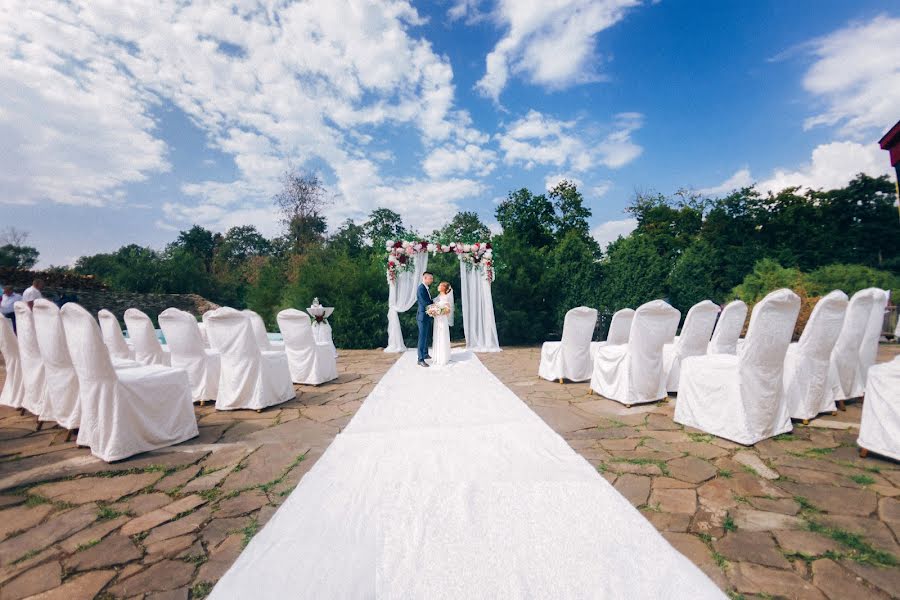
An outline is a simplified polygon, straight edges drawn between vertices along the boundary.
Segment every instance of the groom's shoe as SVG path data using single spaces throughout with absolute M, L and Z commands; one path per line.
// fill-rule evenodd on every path
M 429 355 L 426 355 L 425 360 L 429 360 L 433 358 Z
M 427 367 L 431 366 L 424 360 L 419 360 L 417 364 L 420 366 Z

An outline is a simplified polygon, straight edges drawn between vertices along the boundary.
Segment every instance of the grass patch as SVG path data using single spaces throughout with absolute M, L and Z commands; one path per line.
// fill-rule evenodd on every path
M 750 504 L 750 503 L 749 499 L 745 496 L 736 494 L 732 494 L 734 500 L 740 503 L 746 504 Z
M 651 504 L 647 504 L 637 507 L 641 510 L 658 513 L 662 513 L 659 502 L 652 505 Z
M 75 550 L 75 554 L 76 553 L 86 550 L 95 546 L 100 543 L 101 539 L 93 539 L 85 543 L 78 545 Z
M 15 560 L 10 564 L 17 565 L 23 562 L 32 558 L 40 553 L 40 550 L 35 549 L 26 553 Z
M 667 476 L 671 475 L 665 461 L 659 459 L 643 458 L 615 458 L 613 462 L 621 463 L 625 463 L 637 465 L 654 465 L 658 467 L 663 475 Z
M 737 530 L 737 527 L 730 513 L 727 513 L 723 523 L 723 529 L 727 532 L 732 532 Z
M 243 535 L 242 548 L 245 548 L 260 529 L 260 525 L 255 517 L 248 525 L 241 530 L 241 532 Z
M 198 492 L 198 495 L 208 502 L 212 502 L 216 500 L 220 496 L 222 492 L 219 488 L 210 488 L 212 489 L 205 490 Z
M 603 419 L 603 423 L 599 424 L 597 427 L 598 429 L 615 428 L 626 427 L 627 425 L 623 422 L 608 417 Z
M 728 590 L 726 593 L 730 600 L 746 600 L 746 597 L 741 593 L 734 590 Z
M 109 506 L 100 506 L 98 510 L 98 515 L 97 519 L 100 521 L 105 521 L 112 520 L 124 515 L 126 513 L 116 510 Z
M 603 474 L 607 472 L 609 468 L 602 462 L 598 464 L 596 468 L 599 473 Z
M 287 466 L 280 476 L 276 479 L 260 485 L 259 489 L 266 493 L 267 493 L 273 488 L 282 483 L 289 473 L 305 459 L 305 454 L 297 456 L 291 464 Z
M 723 555 L 716 551 L 712 549 L 712 557 L 718 567 L 724 570 L 728 565 L 728 561 Z
M 830 455 L 834 452 L 834 448 L 810 448 L 801 452 L 791 451 L 787 453 L 797 457 L 806 458 L 819 458 Z
M 197 554 L 195 555 L 187 555 L 182 558 L 183 561 L 189 563 L 193 564 L 197 566 L 204 564 L 208 559 L 207 555 L 201 554 Z
M 52 503 L 48 498 L 38 495 L 29 495 L 25 502 L 25 506 L 32 508 L 44 504 Z
M 783 433 L 782 434 L 776 435 L 773 439 L 776 441 L 784 441 L 791 442 L 796 440 L 797 438 L 793 437 L 793 434 Z
M 710 544 L 712 541 L 712 537 L 710 534 L 703 532 L 697 534 L 700 539 L 705 543 Z
M 873 548 L 861 535 L 837 528 L 832 528 L 814 521 L 807 521 L 808 530 L 827 536 L 836 541 L 846 548 L 843 557 L 849 558 L 857 562 L 882 567 L 895 567 L 900 566 L 894 554 Z
M 821 511 L 806 498 L 802 496 L 794 496 L 793 500 L 800 505 L 802 511 L 806 513 L 820 513 Z
M 712 434 L 701 433 L 691 432 L 687 433 L 688 437 L 694 442 L 707 443 L 711 443 L 715 438 Z
M 864 474 L 854 475 L 849 476 L 849 479 L 860 485 L 870 485 L 875 483 L 875 479 L 869 476 Z
M 722 478 L 729 479 L 733 476 L 733 474 L 731 470 L 725 469 L 719 469 L 717 473 L 718 476 Z
M 196 582 L 191 588 L 190 591 L 190 597 L 193 599 L 201 599 L 207 597 L 211 592 L 213 588 L 213 583 L 206 581 Z
M 755 476 L 759 476 L 759 473 L 752 467 L 748 465 L 743 465 L 742 469 L 746 472 L 750 474 Z

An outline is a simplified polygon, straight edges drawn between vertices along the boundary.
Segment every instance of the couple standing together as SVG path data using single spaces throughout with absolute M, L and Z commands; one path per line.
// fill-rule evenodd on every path
M 445 365 L 450 362 L 450 337 L 449 328 L 453 323 L 454 300 L 453 291 L 449 283 L 445 281 L 441 282 L 438 287 L 439 293 L 438 298 L 433 300 L 429 289 L 434 280 L 433 274 L 426 271 L 423 276 L 417 291 L 417 321 L 419 334 L 418 339 L 418 366 L 429 367 L 425 359 L 431 359 L 434 365 L 439 366 Z M 444 306 L 448 309 L 446 314 L 433 317 L 428 314 L 428 308 L 433 305 Z M 432 327 L 434 325 L 433 344 L 434 358 L 428 354 L 428 343 Z

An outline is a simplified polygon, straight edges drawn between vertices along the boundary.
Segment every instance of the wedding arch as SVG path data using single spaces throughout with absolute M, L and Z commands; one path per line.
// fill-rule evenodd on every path
M 491 290 L 494 274 L 493 250 L 490 243 L 481 242 L 470 244 L 454 242 L 444 244 L 420 240 L 392 241 L 386 241 L 386 270 L 389 289 L 388 332 L 388 344 L 384 352 L 403 352 L 407 349 L 404 343 L 399 314 L 410 309 L 416 303 L 416 290 L 427 267 L 429 254 L 456 254 L 460 264 L 461 296 L 464 334 L 467 349 L 476 352 L 500 352 L 495 320 Z

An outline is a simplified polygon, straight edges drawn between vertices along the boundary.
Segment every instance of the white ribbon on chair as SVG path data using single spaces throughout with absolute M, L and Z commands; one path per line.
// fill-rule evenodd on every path
M 395 281 L 389 285 L 388 338 L 388 344 L 384 352 L 403 352 L 407 349 L 404 343 L 402 330 L 399 318 L 399 313 L 408 311 L 416 302 L 416 293 L 423 274 L 427 270 L 428 256 L 427 252 L 418 252 L 411 258 L 413 269 L 403 271 L 396 274 Z

